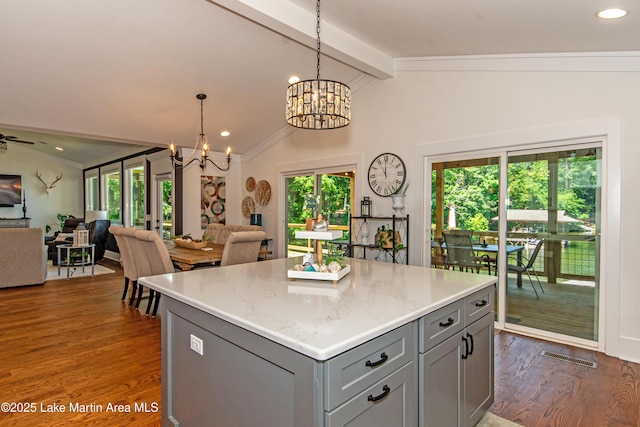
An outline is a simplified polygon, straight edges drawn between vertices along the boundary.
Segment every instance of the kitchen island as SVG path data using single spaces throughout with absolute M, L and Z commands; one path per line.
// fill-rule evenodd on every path
M 287 271 L 299 260 L 278 259 L 269 261 L 140 278 L 140 283 L 163 294 L 162 325 L 163 425 L 201 426 L 360 426 L 473 425 L 493 402 L 493 287 L 497 277 L 412 266 L 348 259 L 352 271 L 336 284 L 318 281 L 287 279 Z

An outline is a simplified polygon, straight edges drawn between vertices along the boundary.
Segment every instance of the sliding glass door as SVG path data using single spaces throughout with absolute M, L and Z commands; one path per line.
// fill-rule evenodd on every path
M 544 149 L 495 153 L 487 157 L 442 156 L 431 160 L 431 266 L 435 268 L 460 269 L 446 249 L 446 235 L 451 230 L 465 230 L 472 235 L 472 242 L 479 268 L 472 270 L 477 274 L 497 274 L 499 278 L 496 294 L 497 320 L 508 329 L 534 332 L 548 336 L 568 337 L 577 342 L 598 342 L 599 336 L 600 279 L 601 153 L 600 143 L 581 144 L 564 143 Z
M 508 195 L 506 244 L 521 246 L 523 250 L 507 260 L 509 271 L 507 283 L 506 323 L 523 327 L 532 328 L 593 341 L 598 341 L 599 284 L 599 254 L 601 182 L 601 149 L 597 147 L 570 146 L 559 150 L 538 152 L 510 153 L 508 159 Z

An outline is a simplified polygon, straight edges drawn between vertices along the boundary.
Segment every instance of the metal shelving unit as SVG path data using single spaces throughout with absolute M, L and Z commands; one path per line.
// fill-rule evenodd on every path
M 401 264 L 408 264 L 409 236 L 409 215 L 403 216 L 394 216 L 384 217 L 374 217 L 352 216 L 350 219 L 350 239 L 347 253 L 349 257 L 357 258 L 368 259 Z M 382 248 L 376 242 L 375 235 L 382 226 L 388 227 L 391 232 L 391 248 Z

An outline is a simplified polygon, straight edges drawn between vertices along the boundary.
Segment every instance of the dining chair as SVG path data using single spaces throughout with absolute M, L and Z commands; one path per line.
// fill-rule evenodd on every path
M 121 231 L 121 236 L 124 237 L 128 244 L 130 251 L 132 260 L 135 266 L 136 277 L 129 302 L 129 307 L 133 307 L 134 302 L 136 301 L 135 308 L 138 308 L 143 295 L 143 287 L 137 280 L 139 277 L 148 276 L 150 275 L 150 268 L 149 263 L 142 247 L 135 235 L 135 233 L 140 230 L 132 227 L 123 227 Z M 137 299 L 136 296 L 136 289 L 137 291 Z
M 524 272 L 526 273 L 530 281 L 532 287 L 535 293 L 537 298 L 539 299 L 538 293 L 535 287 L 530 274 L 529 271 L 533 272 L 537 280 L 539 286 L 543 293 L 545 292 L 540 281 L 534 266 L 535 261 L 544 243 L 544 239 L 540 239 L 536 245 L 530 257 L 522 256 L 523 261 L 518 261 L 518 264 L 507 264 L 507 270 L 513 272 L 519 273 L 520 274 Z
M 145 230 L 137 230 L 134 237 L 137 239 L 141 249 L 141 253 L 146 257 L 149 269 L 149 275 L 157 275 L 169 273 L 173 273 L 176 271 L 172 261 L 167 247 L 160 237 L 155 231 Z M 152 318 L 155 318 L 158 308 L 161 294 L 149 288 L 149 299 L 146 310 L 146 316 L 149 316 L 150 310 L 153 303 Z M 140 301 L 138 301 L 136 307 L 139 305 Z
M 234 232 L 230 234 L 225 243 L 220 264 L 222 266 L 253 262 L 258 261 L 258 257 L 262 241 L 267 238 L 265 231 L 242 231 L 240 232 Z
M 134 295 L 137 288 L 137 281 L 138 277 L 135 264 L 129 243 L 122 233 L 124 227 L 117 225 L 113 225 L 109 227 L 109 232 L 115 237 L 120 255 L 120 263 L 123 269 L 125 278 L 123 294 L 122 295 L 122 301 L 126 301 L 126 299 L 130 281 L 132 284 L 132 291 Z
M 449 266 L 455 270 L 456 266 L 461 271 L 475 270 L 476 274 L 483 268 L 487 267 L 490 275 L 491 273 L 491 266 L 488 255 L 481 256 L 477 256 L 474 250 L 471 238 L 473 230 L 450 230 L 443 233 L 447 255 L 446 259 Z

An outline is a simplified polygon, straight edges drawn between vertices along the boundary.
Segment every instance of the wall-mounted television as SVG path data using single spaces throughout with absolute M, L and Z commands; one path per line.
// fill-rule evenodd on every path
M 0 207 L 10 207 L 21 203 L 22 194 L 21 175 L 0 174 Z

